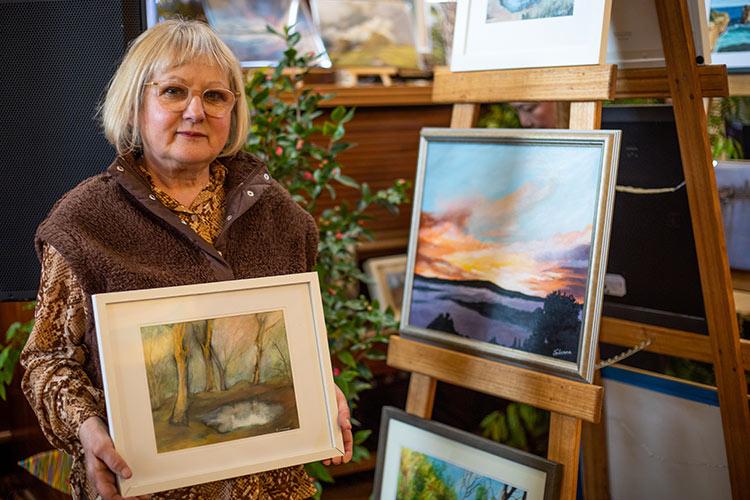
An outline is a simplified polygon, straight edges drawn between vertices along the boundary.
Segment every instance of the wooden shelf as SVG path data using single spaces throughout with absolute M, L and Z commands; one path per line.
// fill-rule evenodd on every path
M 582 382 L 574 381 L 528 369 L 481 358 L 397 336 L 391 336 L 388 352 L 388 365 L 398 369 L 428 376 L 438 380 L 510 400 L 524 403 L 540 408 L 562 413 L 591 422 L 598 422 L 600 418 L 603 392 L 602 387 Z
M 750 96 L 750 74 L 729 74 L 728 79 L 729 95 L 734 96 Z
M 616 92 L 616 98 L 667 98 L 671 97 L 666 68 L 648 68 L 646 69 L 638 69 L 620 70 L 617 75 Z M 698 67 L 698 73 L 703 97 L 723 97 L 729 95 L 729 89 L 726 78 L 727 74 L 725 65 L 710 65 Z
M 452 73 L 446 69 L 435 70 L 433 100 L 437 103 L 495 103 L 500 95 L 504 101 L 576 101 L 613 100 L 615 95 L 615 77 L 618 69 L 613 65 L 521 69 L 494 71 L 477 71 Z
M 652 352 L 685 358 L 706 363 L 712 363 L 714 359 L 710 336 L 655 326 L 608 317 L 602 317 L 599 340 L 603 342 L 629 347 L 635 346 L 650 338 L 652 342 L 645 350 Z M 740 339 L 743 368 L 750 371 L 750 340 Z

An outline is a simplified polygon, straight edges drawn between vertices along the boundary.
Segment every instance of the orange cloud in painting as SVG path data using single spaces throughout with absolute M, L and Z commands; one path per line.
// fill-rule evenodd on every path
M 579 302 L 583 301 L 585 289 L 586 269 L 592 226 L 588 225 L 584 230 L 555 235 L 547 239 L 513 243 L 509 245 L 499 245 L 487 243 L 461 231 L 456 218 L 442 218 L 423 212 L 421 216 L 415 272 L 421 276 L 455 280 L 483 280 L 492 282 L 503 288 L 542 297 L 557 290 L 561 290 L 576 297 Z

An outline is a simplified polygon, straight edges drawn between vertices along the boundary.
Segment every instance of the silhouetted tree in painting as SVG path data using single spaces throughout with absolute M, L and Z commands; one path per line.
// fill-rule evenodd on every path
M 218 390 L 215 379 L 215 374 L 214 370 L 211 344 L 213 327 L 213 320 L 206 320 L 193 323 L 193 334 L 195 339 L 200 347 L 205 367 L 205 392 L 214 392 Z
M 534 311 L 534 327 L 532 335 L 524 342 L 523 349 L 530 352 L 566 360 L 573 361 L 577 360 L 578 345 L 580 330 L 580 323 L 579 316 L 582 306 L 578 304 L 573 296 L 560 291 L 556 291 L 546 296 L 543 307 Z

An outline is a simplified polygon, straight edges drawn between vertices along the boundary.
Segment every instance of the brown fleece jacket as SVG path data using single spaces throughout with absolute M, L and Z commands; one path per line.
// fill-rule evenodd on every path
M 50 244 L 66 259 L 87 295 L 87 308 L 91 311 L 91 294 L 306 272 L 312 270 L 317 256 L 318 234 L 314 219 L 291 198 L 284 188 L 271 178 L 262 162 L 251 155 L 241 152 L 230 159 L 221 161 L 229 168 L 225 183 L 227 215 L 224 227 L 213 245 L 204 240 L 154 198 L 146 181 L 138 175 L 133 156 L 118 157 L 107 172 L 85 180 L 59 200 L 37 230 L 35 243 L 39 257 L 44 243 Z M 103 388 L 93 316 L 89 315 L 85 338 L 89 353 L 85 370 L 96 387 Z

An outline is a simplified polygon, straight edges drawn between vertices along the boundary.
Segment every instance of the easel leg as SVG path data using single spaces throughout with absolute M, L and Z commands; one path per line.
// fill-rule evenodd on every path
M 555 412 L 551 412 L 550 424 L 548 458 L 553 461 L 563 464 L 563 476 L 559 500 L 575 500 L 576 496 L 577 479 L 581 438 L 582 420 Z
M 606 408 L 602 408 L 602 419 L 598 423 L 582 422 L 582 435 L 583 491 L 585 500 L 610 500 L 610 489 L 608 479 L 608 462 L 605 417 Z M 596 385 L 601 385 L 601 372 L 596 370 L 593 382 Z M 597 362 L 599 357 L 597 353 Z
M 407 397 L 406 412 L 427 419 L 431 418 L 436 388 L 437 380 L 429 376 L 417 373 L 412 373 L 410 379 Z

